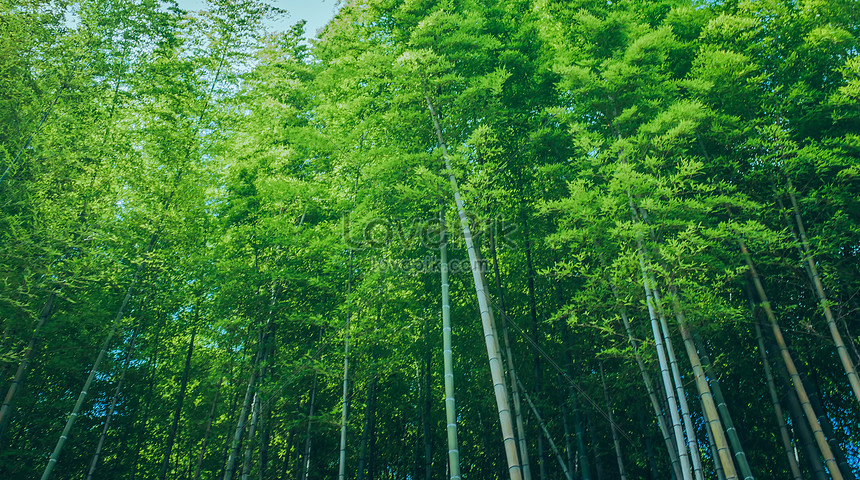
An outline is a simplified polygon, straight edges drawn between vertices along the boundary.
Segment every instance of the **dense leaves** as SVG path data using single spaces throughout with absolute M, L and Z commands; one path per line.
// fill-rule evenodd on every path
M 172 1 L 0 1 L 0 436 L 0 478 L 327 478 L 337 474 L 344 445 L 345 478 L 443 478 L 448 475 L 441 312 L 440 239 L 447 232 L 459 456 L 463 478 L 503 478 L 509 476 L 473 276 L 448 174 L 457 181 L 484 274 L 504 357 L 516 365 L 516 375 L 506 366 L 507 388 L 521 381 L 512 409 L 523 421 L 531 478 L 639 478 L 855 478 L 860 470 L 860 391 L 854 386 L 860 338 L 860 73 L 858 8 L 852 1 L 617 1 L 354 0 L 342 2 L 334 19 L 308 42 L 302 22 L 271 33 L 265 25 L 286 26 L 284 11 L 257 1 L 210 1 L 205 11 L 185 12 Z M 339 443 L 346 404 L 346 444 Z

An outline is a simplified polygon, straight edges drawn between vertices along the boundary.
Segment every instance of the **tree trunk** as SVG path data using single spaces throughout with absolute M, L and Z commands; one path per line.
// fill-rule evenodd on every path
M 376 392 L 375 394 L 377 380 L 375 376 L 371 378 L 368 388 L 366 408 L 365 409 L 365 418 L 364 427 L 362 431 L 362 435 L 359 453 L 359 457 L 357 475 L 357 480 L 365 480 L 365 475 L 366 459 L 368 451 L 368 447 L 374 416 L 375 402 Z
M 724 429 L 709 386 L 690 330 L 686 323 L 676 292 L 670 292 L 677 322 L 681 331 L 685 346 L 694 374 L 698 391 L 702 400 L 704 417 L 710 424 L 710 429 L 719 453 L 721 465 L 727 480 L 732 480 L 738 477 L 726 438 Z M 751 474 L 747 477 L 748 472 L 744 471 L 745 478 L 751 478 Z
M 660 477 L 655 456 L 653 447 L 643 417 L 640 411 L 639 418 L 643 434 L 646 451 L 648 457 L 651 476 L 651 480 L 660 480 Z M 680 477 L 675 475 L 675 468 L 669 471 L 673 474 L 669 477 L 676 480 Z
M 129 478 L 135 480 L 138 469 L 144 434 L 147 430 L 148 421 L 153 395 L 156 374 L 158 363 L 159 348 L 161 344 L 160 339 L 160 331 L 155 334 L 155 350 L 151 356 L 148 363 L 152 366 L 143 412 L 141 423 L 141 427 L 137 432 L 135 444 L 135 451 L 133 457 L 131 472 Z
M 597 480 L 604 480 L 604 471 L 602 457 L 601 453 L 595 432 L 595 430 L 592 413 L 587 411 L 585 412 L 587 431 L 588 429 L 590 442 L 594 458 L 595 472 Z
M 764 370 L 767 385 L 780 433 L 781 440 L 786 454 L 793 480 L 802 480 L 802 476 L 794 452 L 793 446 L 784 417 L 782 406 L 776 389 L 775 384 L 763 339 L 759 323 L 754 318 L 754 324 L 756 332 L 756 336 Z M 751 305 L 755 307 L 752 298 L 750 298 Z
M 722 419 L 726 426 L 726 433 L 730 443 L 735 453 L 735 458 L 743 475 L 746 480 L 752 479 L 753 475 L 729 410 L 722 392 L 719 380 L 712 370 L 709 358 L 703 344 L 701 348 L 702 352 L 701 357 L 705 371 L 710 380 L 711 387 L 717 402 L 717 407 Z M 703 342 L 699 341 L 700 345 Z
M 232 480 L 235 473 L 236 465 L 239 453 L 240 445 L 251 407 L 252 401 L 255 397 L 255 393 L 259 362 L 255 361 L 251 368 L 251 372 L 242 406 L 236 426 L 234 434 L 230 443 L 229 453 L 224 472 L 224 480 Z M 261 345 L 257 357 L 261 358 L 263 345 Z
M 430 423 L 432 418 L 431 388 L 432 382 L 432 355 L 428 344 L 429 338 L 429 321 L 425 321 L 425 341 L 424 382 L 422 390 L 423 394 L 423 405 L 422 409 L 423 415 L 422 421 L 423 429 L 424 453 L 424 463 L 425 467 L 424 476 L 425 480 L 431 480 L 432 476 L 432 444 Z
M 168 472 L 172 450 L 174 445 L 186 393 L 192 358 L 195 338 L 196 338 L 196 328 L 195 326 L 190 339 L 185 364 L 176 406 L 168 436 L 166 449 L 163 457 L 160 472 L 158 478 L 160 480 L 165 480 Z M 199 312 L 199 305 L 197 310 Z
M 784 397 L 792 422 L 792 426 L 798 437 L 800 446 L 803 451 L 806 464 L 811 476 L 816 480 L 827 480 L 828 476 L 823 463 L 820 458 L 820 454 L 813 434 L 808 423 L 804 421 L 804 414 L 796 393 L 791 387 L 791 378 L 782 362 L 776 362 L 777 371 L 781 379 L 787 390 Z
M 341 429 L 339 453 L 339 459 L 338 480 L 344 480 L 346 475 L 346 452 L 348 412 L 349 350 L 351 312 L 352 263 L 353 256 L 350 250 L 348 266 L 349 264 L 348 289 L 348 308 L 345 328 L 344 349 L 344 357 L 342 407 Z
M 225 378 L 221 377 L 217 386 L 211 410 L 208 419 L 198 458 L 193 480 L 199 480 L 202 470 L 202 466 L 206 453 L 208 444 L 208 440 L 211 433 L 211 429 L 214 423 L 220 392 Z
M 830 445 L 837 463 L 843 476 L 847 480 L 854 480 L 855 478 L 847 459 L 843 454 L 831 421 L 823 407 L 819 399 L 820 395 L 819 390 L 816 386 L 817 382 L 812 382 L 810 396 L 810 402 L 817 415 L 817 418 Z M 810 384 L 808 377 L 801 372 L 802 377 L 806 377 L 805 383 Z M 815 375 L 816 371 L 814 369 L 811 374 Z
M 278 293 L 278 281 L 273 281 L 271 288 L 269 310 L 265 324 L 260 332 L 257 352 L 251 368 L 251 372 L 242 406 L 233 437 L 230 444 L 229 453 L 224 470 L 224 480 L 232 480 L 236 470 L 236 464 L 239 458 L 242 439 L 249 414 L 252 408 L 252 402 L 256 400 L 258 383 L 262 382 L 266 370 L 265 363 L 270 352 L 270 337 L 272 336 L 274 311 Z
M 460 469 L 457 429 L 457 417 L 454 393 L 454 383 L 452 345 L 452 331 L 450 315 L 450 305 L 448 275 L 447 240 L 444 225 L 444 216 L 441 216 L 443 223 L 442 240 L 440 244 L 440 265 L 441 277 L 443 352 L 446 422 L 449 474 L 451 480 L 460 480 L 461 476 Z
M 224 442 L 222 449 L 221 448 L 223 460 L 216 478 L 221 477 L 225 474 L 230 452 L 230 448 L 232 444 L 232 439 L 230 435 L 231 427 L 237 420 L 237 412 L 239 405 L 241 394 L 239 390 L 233 395 L 233 399 L 229 408 L 229 416 L 225 425 Z M 234 383 L 231 378 L 230 384 Z M 253 369 L 253 364 L 251 368 Z
M 720 460 L 719 451 L 714 440 L 714 436 L 712 432 L 710 423 L 706 421 L 704 423 L 709 441 L 709 446 L 713 462 L 714 462 L 715 470 L 718 480 L 727 480 Z M 704 411 L 704 402 L 699 398 L 702 411 Z
M 791 378 L 792 383 L 817 444 L 824 458 L 825 464 L 833 480 L 843 480 L 842 476 L 831 449 L 813 410 L 806 391 L 789 351 L 770 305 L 769 301 L 745 244 L 741 238 L 737 239 L 762 305 L 770 322 L 773 334 L 776 341 L 784 364 Z
M 530 233 L 526 216 L 523 212 L 524 237 L 528 276 L 527 280 L 529 299 L 529 308 L 532 327 L 531 336 L 536 342 L 539 337 L 539 328 L 535 294 L 535 275 L 531 252 Z M 546 480 L 547 476 L 546 467 L 546 454 L 542 436 L 537 436 L 538 448 L 538 459 L 540 476 L 540 480 Z M 542 386 L 542 372 L 539 353 L 535 350 L 533 358 L 535 385 L 535 391 L 540 393 Z
M 295 438 L 295 429 L 290 429 L 287 435 L 287 439 L 285 445 L 285 449 L 283 461 L 279 472 L 276 478 L 278 480 L 286 480 L 288 471 L 291 463 L 293 446 L 293 442 Z
M 621 303 L 621 299 L 614 284 L 610 279 L 609 284 L 614 297 L 619 304 L 619 313 L 627 335 L 629 343 L 633 349 L 635 358 L 648 394 L 655 416 L 658 425 L 665 443 L 675 477 L 679 479 L 682 478 L 679 455 L 672 436 L 666 422 L 665 416 L 652 380 L 642 359 L 638 343 L 634 336 L 627 314 L 626 309 Z
M 464 205 L 461 198 L 437 115 L 425 86 L 424 95 L 436 134 L 439 146 L 442 151 L 451 184 L 454 197 L 460 219 L 470 263 L 483 325 L 485 340 L 495 396 L 510 480 L 522 480 L 522 469 L 518 460 L 517 449 L 502 365 L 498 350 L 498 342 L 493 331 L 492 319 L 490 315 L 491 308 L 486 299 L 486 287 L 481 274 L 481 267 L 479 263 Z
M 272 418 L 270 404 L 268 401 L 262 404 L 260 413 L 261 417 L 260 421 L 261 427 L 259 454 L 259 468 L 257 478 L 261 480 L 268 478 L 267 472 L 269 463 L 269 453 L 271 438 Z
M 561 407 L 566 456 L 568 470 L 573 473 L 571 474 L 578 477 L 576 467 L 577 464 L 574 460 L 574 451 L 571 439 L 569 420 L 569 415 L 567 407 L 568 399 L 566 394 L 564 393 L 565 389 L 561 382 L 559 378 L 559 395 L 562 399 L 558 402 Z
M 573 387 L 569 386 L 569 394 L 573 415 L 577 447 L 579 462 L 581 466 L 582 480 L 591 480 L 591 474 L 590 463 L 588 459 L 588 454 L 585 442 L 585 429 L 581 417 L 576 393 Z

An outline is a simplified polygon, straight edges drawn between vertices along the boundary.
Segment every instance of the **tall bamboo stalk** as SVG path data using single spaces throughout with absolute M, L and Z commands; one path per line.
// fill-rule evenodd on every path
M 133 353 L 136 340 L 140 327 L 139 322 L 132 334 L 126 353 L 121 372 L 115 388 L 109 408 L 105 416 L 105 420 L 95 452 L 89 466 L 86 480 L 92 480 L 94 473 L 98 466 L 101 454 L 119 398 Z
M 559 463 L 567 480 L 574 480 L 554 441 L 548 431 L 543 420 L 525 388 L 524 388 L 520 382 L 520 387 L 522 390 L 526 400 L 539 424 Z
M 723 426 L 709 385 L 689 327 L 688 326 L 676 292 L 671 290 L 670 296 L 672 300 L 673 308 L 682 336 L 689 361 L 693 370 L 696 383 L 702 401 L 705 418 L 710 424 L 711 432 L 718 450 L 721 465 L 727 480 L 737 479 L 738 475 L 733 462 Z M 748 478 L 745 472 L 744 477 Z
M 672 342 L 670 333 L 663 309 L 659 293 L 654 276 L 650 274 L 650 280 L 655 287 L 652 291 L 658 309 L 658 313 L 667 353 L 675 386 L 685 430 L 687 434 L 688 444 L 693 465 L 694 474 L 698 480 L 704 480 L 703 468 L 699 446 L 690 414 L 690 409 L 688 404 Z
M 302 461 L 299 472 L 299 480 L 305 480 L 308 478 L 310 466 L 310 459 L 312 444 L 312 430 L 317 384 L 317 373 L 314 373 L 309 401 L 309 409 L 307 419 L 307 426 L 306 430 L 305 443 L 301 457 Z
M 14 401 L 27 373 L 35 344 L 41 329 L 50 317 L 53 311 L 53 307 L 56 299 L 56 292 L 52 291 L 47 300 L 40 313 L 39 318 L 23 356 L 4 398 L 2 406 L 0 406 L 0 443 L 8 427 L 12 414 Z
M 682 430 L 679 409 L 675 397 L 675 390 L 673 386 L 666 353 L 664 349 L 663 338 L 658 321 L 655 300 L 653 296 L 653 291 L 648 279 L 644 259 L 644 253 L 640 240 L 639 253 L 639 260 L 646 300 L 654 340 L 657 351 L 661 374 L 672 421 L 672 427 L 681 466 L 681 475 L 684 480 L 692 480 L 690 459 L 685 446 L 686 444 Z
M 481 274 L 481 269 L 478 259 L 463 201 L 462 201 L 438 117 L 425 86 L 424 95 L 436 134 L 438 143 L 443 155 L 459 216 L 468 253 L 480 311 L 497 407 L 505 450 L 509 476 L 511 480 L 522 480 L 522 470 L 518 460 L 516 443 L 513 431 L 513 425 L 502 365 L 498 350 L 497 343 L 490 314 L 491 308 L 486 299 L 486 287 Z
M 515 424 L 518 442 L 518 452 L 523 474 L 523 480 L 531 480 L 530 464 L 522 412 L 519 389 L 519 385 L 507 325 L 506 307 L 505 306 L 495 242 L 495 235 L 491 230 L 490 239 L 491 256 L 494 268 L 496 288 L 499 296 L 499 308 L 502 318 L 501 324 L 505 350 L 505 355 L 511 386 L 515 420 Z
M 745 480 L 752 479 L 753 475 L 736 429 L 734 425 L 733 419 L 725 401 L 718 377 L 714 373 L 704 345 L 701 346 L 701 357 L 705 371 L 710 380 L 710 384 L 717 403 L 717 408 L 726 427 L 726 433 L 730 443 L 735 453 L 735 458 L 741 471 L 744 476 Z M 698 343 L 702 344 L 701 339 Z
M 825 464 L 833 480 L 842 480 L 843 478 L 830 447 L 810 403 L 808 395 L 787 346 L 760 279 L 743 240 L 738 238 L 738 243 L 744 258 L 748 266 L 754 285 L 759 296 L 761 305 L 764 309 L 770 322 L 773 335 L 776 341 L 784 364 L 787 369 L 796 393 L 820 451 L 824 458 Z
M 849 354 L 841 334 L 838 329 L 827 298 L 809 243 L 794 190 L 791 180 L 786 177 L 789 196 L 792 204 L 794 215 L 803 249 L 804 258 L 814 289 L 824 313 L 828 328 L 837 350 L 838 355 L 856 400 L 860 403 L 860 381 L 854 363 Z
M 644 383 L 660 430 L 669 455 L 675 477 L 680 479 L 682 476 L 678 452 L 673 439 L 672 434 L 667 426 L 665 416 L 655 389 L 653 382 L 641 356 L 638 342 L 633 335 L 632 327 L 628 318 L 626 309 L 623 305 L 614 282 L 608 279 L 611 290 L 616 301 L 619 305 L 618 310 L 628 338 L 628 341 L 633 349 L 635 359 Z
M 575 469 L 578 464 L 574 461 L 574 450 L 571 441 L 571 437 L 569 423 L 569 416 L 567 408 L 567 397 L 564 392 L 563 385 L 561 377 L 558 377 L 559 394 L 562 399 L 558 402 L 561 407 L 563 429 L 567 464 L 569 471 L 576 473 Z
M 167 444 L 163 458 L 158 480 L 165 480 L 169 469 L 170 459 L 178 428 L 180 418 L 188 383 L 195 338 L 196 338 L 196 326 L 193 331 L 190 339 L 179 393 L 177 398 L 177 402 L 168 436 Z M 195 310 L 199 312 L 199 307 Z
M 536 342 L 539 337 L 538 330 L 538 319 L 535 295 L 535 274 L 531 252 L 530 232 L 526 215 L 524 210 L 522 210 L 522 220 L 524 231 L 525 250 L 528 276 L 527 281 L 529 300 L 529 308 L 532 327 L 531 336 Z M 538 436 L 537 440 L 538 444 L 538 459 L 540 480 L 546 480 L 547 476 L 546 467 L 546 455 L 542 436 Z M 535 390 L 540 392 L 543 384 L 540 356 L 536 350 L 533 357 L 534 379 Z
M 718 480 L 727 480 L 719 457 L 719 451 L 715 443 L 710 423 L 706 421 L 704 424 L 709 442 L 709 446 L 717 477 Z M 700 406 L 704 412 L 704 405 L 700 397 Z
M 813 434 L 807 421 L 803 421 L 804 417 L 803 409 L 799 401 L 797 394 L 791 386 L 792 382 L 791 378 L 787 371 L 783 362 L 777 361 L 775 366 L 781 380 L 788 390 L 784 394 L 784 400 L 791 419 L 793 419 L 792 425 L 792 430 L 797 436 L 800 447 L 803 451 L 810 477 L 816 480 L 828 480 L 828 476 Z
M 214 421 L 221 389 L 225 379 L 221 377 L 217 386 L 213 402 L 208 419 L 197 462 L 194 475 L 193 480 L 199 480 L 202 472 L 202 465 L 206 454 L 209 438 Z
M 251 372 L 244 398 L 232 439 L 229 444 L 228 457 L 224 470 L 224 480 L 232 480 L 235 472 L 241 440 L 243 435 L 254 396 L 256 395 L 256 385 L 258 370 L 258 363 L 256 360 L 251 368 Z M 262 353 L 258 352 L 257 359 L 260 359 Z
M 260 340 L 251 371 L 243 403 L 232 439 L 229 445 L 229 454 L 224 469 L 224 480 L 232 480 L 236 470 L 236 465 L 239 457 L 241 442 L 253 402 L 257 395 L 258 382 L 262 382 L 265 372 L 265 362 L 268 358 L 270 337 L 272 332 L 275 303 L 277 299 L 278 288 L 277 281 L 272 283 L 269 311 L 267 320 L 259 336 Z
M 758 346 L 764 370 L 767 385 L 780 433 L 780 437 L 785 451 L 790 468 L 793 480 L 802 480 L 802 475 L 795 457 L 792 443 L 785 420 L 780 400 L 776 389 L 775 384 L 763 339 L 760 324 L 754 320 L 754 324 Z M 753 307 L 754 305 L 753 301 L 750 297 L 750 301 Z
M 73 426 L 76 421 L 97 372 L 106 356 L 108 348 L 112 342 L 139 279 L 145 262 L 140 262 L 134 276 L 126 291 L 124 298 L 111 325 L 109 332 L 102 345 L 100 350 L 66 423 L 59 439 L 42 475 L 40 480 L 48 480 L 54 468 L 57 463 Z M 153 235 L 146 250 L 147 254 L 151 250 L 157 237 Z
M 367 396 L 367 400 L 365 408 L 365 419 L 363 428 L 359 453 L 359 458 L 357 472 L 357 480 L 365 480 L 365 467 L 367 463 L 368 447 L 371 440 L 371 433 L 375 419 L 376 386 L 377 382 L 376 376 L 372 377 L 368 386 Z
M 452 331 L 450 313 L 450 304 L 448 272 L 447 245 L 446 233 L 443 225 L 440 247 L 440 267 L 441 277 L 443 352 L 446 423 L 448 454 L 449 474 L 451 480 L 461 480 L 456 415 L 456 407 L 454 395 L 454 383 L 452 345 Z M 445 216 L 441 216 L 443 223 Z
M 249 427 L 243 462 L 241 477 L 242 480 L 248 480 L 252 465 L 252 455 L 254 447 L 254 443 L 257 427 L 260 417 L 261 404 L 258 391 L 256 391 L 252 403 L 252 408 L 251 419 Z
M 346 451 L 347 431 L 348 409 L 348 400 L 349 346 L 350 332 L 351 312 L 347 312 L 344 343 L 344 365 L 342 401 L 342 410 L 340 436 L 338 480 L 344 480 L 346 475 L 345 469 L 346 467 Z M 351 267 L 350 270 L 350 280 L 348 290 L 351 293 Z M 350 253 L 350 268 L 352 264 L 352 253 Z
M 618 434 L 616 425 L 614 421 L 613 411 L 608 389 L 606 385 L 605 377 L 603 367 L 603 363 L 601 360 L 599 367 L 605 402 L 606 402 L 612 437 L 616 455 L 620 478 L 622 480 L 626 480 L 627 478 L 621 447 L 621 443 Z
M 569 397 L 573 414 L 579 463 L 581 467 L 582 477 L 583 480 L 591 480 L 591 469 L 585 442 L 585 428 L 583 428 L 576 392 L 572 385 L 569 385 L 568 390 Z

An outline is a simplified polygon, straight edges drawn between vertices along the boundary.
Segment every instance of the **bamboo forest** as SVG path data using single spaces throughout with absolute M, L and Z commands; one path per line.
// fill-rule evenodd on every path
M 299 1 L 209 0 L 196 9 L 175 0 L 0 0 L 0 479 L 353 480 L 846 480 L 860 477 L 860 5 L 844 0 L 329 0 L 332 19 L 318 30 L 291 9 Z

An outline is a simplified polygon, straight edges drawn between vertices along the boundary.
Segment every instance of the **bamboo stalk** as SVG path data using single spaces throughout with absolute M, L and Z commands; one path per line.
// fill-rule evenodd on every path
M 802 219 L 799 207 L 791 180 L 786 177 L 789 195 L 792 205 L 804 254 L 804 260 L 807 265 L 814 289 L 824 313 L 830 334 L 836 346 L 837 352 L 856 400 L 860 403 L 860 381 L 854 363 L 849 354 L 841 334 L 838 329 L 818 271 L 814 257 L 811 250 Z
M 716 473 L 718 480 L 726 480 L 725 474 L 721 464 L 717 447 L 713 437 L 710 422 L 704 422 L 709 442 L 709 446 L 714 464 Z M 700 397 L 700 406 L 704 412 L 704 405 Z
M 449 476 L 451 480 L 457 480 L 461 479 L 456 416 L 456 407 L 454 395 L 453 357 L 452 350 L 452 331 L 450 313 L 450 305 L 448 275 L 447 242 L 443 225 L 440 250 L 441 292 L 442 297 L 443 345 L 444 380 L 447 442 L 448 450 Z M 441 216 L 443 223 L 445 216 Z
M 261 403 L 260 403 L 259 392 L 255 392 L 253 401 L 252 402 L 252 409 L 251 418 L 245 450 L 241 476 L 241 480 L 248 480 L 252 465 L 252 456 L 256 431 L 260 416 Z
M 610 425 L 620 477 L 621 480 L 626 480 L 627 478 L 620 441 L 614 420 L 612 407 L 608 390 L 606 384 L 602 360 L 599 365 L 601 380 L 609 418 Z
M 630 344 L 634 352 L 634 356 L 644 383 L 660 430 L 669 455 L 675 477 L 680 479 L 682 476 L 678 452 L 672 436 L 666 423 L 665 415 L 661 406 L 650 375 L 639 352 L 639 345 L 635 338 L 627 315 L 626 308 L 620 304 L 621 300 L 614 283 L 610 281 L 609 284 L 612 292 L 617 302 L 619 302 L 619 314 L 621 318 Z
M 35 344 L 41 329 L 50 317 L 53 311 L 53 307 L 56 299 L 56 292 L 52 291 L 49 296 L 39 315 L 39 319 L 35 327 L 22 359 L 10 384 L 0 410 L 0 442 L 1 442 L 11 419 L 13 408 L 13 403 L 19 391 L 28 370 Z
M 519 390 L 519 383 L 517 375 L 507 326 L 505 305 L 495 244 L 495 236 L 491 230 L 490 239 L 491 256 L 494 268 L 496 286 L 499 297 L 499 309 L 502 314 L 502 330 L 508 374 L 511 381 L 511 386 L 516 430 L 518 442 L 518 452 L 523 474 L 523 480 L 531 480 L 530 464 L 525 433 Z
M 738 237 L 738 243 L 744 258 L 748 266 L 755 287 L 759 296 L 761 305 L 764 309 L 770 322 L 771 328 L 783 361 L 788 372 L 804 413 L 817 444 L 824 458 L 825 464 L 833 480 L 842 480 L 843 478 L 830 447 L 810 403 L 808 395 L 787 346 L 768 299 L 744 241 Z
M 188 383 L 189 374 L 196 335 L 196 326 L 193 331 L 190 339 L 179 393 L 177 398 L 177 402 L 168 436 L 167 444 L 163 458 L 158 480 L 164 480 L 167 476 L 171 455 L 175 440 Z M 199 305 L 196 311 L 199 312 Z
M 704 480 L 702 460 L 698 442 L 690 415 L 690 409 L 688 404 L 672 342 L 670 333 L 662 306 L 658 288 L 656 288 L 656 281 L 652 273 L 650 280 L 655 287 L 652 291 L 658 310 L 658 315 L 664 339 L 667 354 L 672 372 L 673 379 L 675 383 L 676 392 L 687 437 L 693 466 L 694 474 L 698 480 Z
M 94 473 L 97 469 L 101 454 L 119 398 L 134 349 L 135 343 L 140 327 L 140 323 L 138 323 L 129 342 L 120 376 L 117 382 L 111 402 L 105 417 L 105 422 L 102 429 L 96 449 L 87 472 L 86 480 L 92 480 Z
M 702 352 L 701 357 L 706 375 L 710 378 L 710 382 L 712 390 L 717 402 L 717 407 L 722 419 L 726 426 L 726 434 L 735 453 L 735 458 L 742 473 L 745 479 L 752 479 L 753 475 L 736 429 L 734 425 L 733 419 L 725 401 L 718 377 L 714 373 L 704 345 L 702 345 Z M 699 341 L 700 345 L 703 342 Z
M 525 388 L 524 388 L 520 382 L 520 386 L 527 402 L 536 418 L 552 450 L 553 450 L 567 480 L 574 480 L 554 441 L 548 431 L 543 420 Z
M 518 459 L 516 442 L 514 436 L 506 384 L 499 352 L 490 314 L 491 308 L 486 298 L 486 286 L 481 275 L 481 270 L 464 206 L 458 187 L 437 114 L 425 86 L 424 95 L 436 134 L 439 146 L 442 152 L 460 219 L 469 258 L 479 306 L 493 385 L 508 468 L 508 474 L 511 480 L 522 480 L 522 470 Z
M 685 441 L 681 426 L 681 421 L 678 407 L 675 397 L 675 393 L 670 374 L 667 356 L 664 347 L 656 310 L 656 304 L 651 286 L 648 279 L 644 259 L 644 255 L 641 239 L 639 245 L 639 260 L 642 277 L 642 281 L 646 299 L 646 303 L 650 319 L 653 337 L 655 341 L 664 389 L 669 407 L 674 435 L 681 466 L 681 475 L 684 480 L 692 480 L 690 459 L 685 447 Z
M 791 439 L 786 425 L 780 400 L 776 390 L 775 384 L 763 339 L 760 324 L 754 320 L 754 324 L 758 346 L 764 370 L 767 385 L 780 433 L 780 436 L 788 461 L 793 480 L 802 480 L 802 476 L 797 461 L 795 457 Z M 755 306 L 751 298 L 750 298 L 751 306 Z
M 42 475 L 40 480 L 48 480 L 58 461 L 73 426 L 76 421 L 97 372 L 106 356 L 108 348 L 112 342 L 141 274 L 145 262 L 140 262 L 131 282 L 127 288 L 126 293 L 114 319 L 108 334 L 103 343 L 96 359 L 85 382 L 56 445 L 54 450 Z M 146 250 L 147 254 L 151 250 L 158 235 L 153 234 Z
M 712 434 L 719 453 L 721 465 L 727 480 L 737 479 L 738 475 L 733 462 L 723 426 L 711 391 L 706 379 L 704 370 L 690 330 L 687 324 L 676 292 L 672 291 L 670 295 L 673 303 L 673 308 L 685 346 L 694 374 L 698 391 L 702 399 L 703 411 L 707 420 L 710 424 Z
M 205 458 L 209 437 L 211 433 L 211 429 L 214 422 L 218 404 L 221 389 L 224 381 L 224 377 L 221 377 L 217 386 L 211 410 L 207 422 L 206 428 L 202 442 L 193 480 L 199 480 L 202 472 L 202 465 Z

